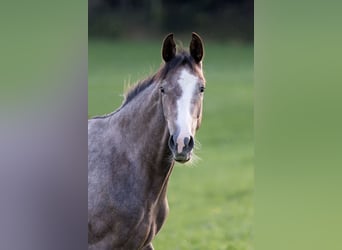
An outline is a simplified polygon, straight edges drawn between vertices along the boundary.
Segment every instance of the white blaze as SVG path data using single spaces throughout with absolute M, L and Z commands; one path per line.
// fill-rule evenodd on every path
M 192 123 L 192 118 L 190 113 L 191 105 L 191 101 L 199 78 L 189 73 L 189 71 L 184 68 L 180 75 L 178 82 L 182 90 L 182 95 L 177 101 L 177 124 L 180 130 L 177 140 L 178 148 L 177 146 L 177 150 L 180 154 L 182 152 L 184 145 L 184 138 L 188 138 L 193 135 L 191 131 Z

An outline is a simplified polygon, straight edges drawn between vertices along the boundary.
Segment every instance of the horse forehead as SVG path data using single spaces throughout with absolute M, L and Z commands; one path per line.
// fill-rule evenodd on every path
M 181 69 L 180 72 L 178 79 L 178 81 L 177 81 L 182 91 L 183 96 L 188 96 L 193 94 L 195 86 L 196 86 L 199 80 L 199 77 L 197 76 L 188 69 Z

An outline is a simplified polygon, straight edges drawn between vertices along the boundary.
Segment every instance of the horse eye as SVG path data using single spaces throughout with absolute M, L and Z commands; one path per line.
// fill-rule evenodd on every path
M 160 89 L 161 93 L 165 93 L 164 87 L 160 87 Z
M 203 86 L 200 87 L 200 92 L 203 93 L 205 89 L 205 87 Z

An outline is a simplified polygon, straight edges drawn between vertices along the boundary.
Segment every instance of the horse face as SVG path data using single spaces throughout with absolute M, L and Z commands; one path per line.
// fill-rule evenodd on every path
M 173 77 L 164 81 L 160 88 L 162 95 L 162 99 L 164 115 L 167 122 L 170 134 L 169 143 L 169 147 L 173 154 L 174 160 L 181 162 L 185 162 L 191 159 L 192 152 L 194 145 L 194 137 L 197 129 L 200 127 L 202 115 L 203 94 L 205 86 L 204 78 L 200 74 L 196 73 L 188 67 L 181 67 Z
M 196 33 L 192 33 L 192 39 L 189 46 L 190 58 L 187 65 L 183 63 L 177 68 L 173 69 L 165 78 L 160 87 L 162 95 L 162 99 L 164 115 L 167 122 L 170 134 L 169 143 L 169 147 L 172 152 L 174 159 L 179 162 L 185 162 L 190 160 L 194 144 L 194 138 L 196 130 L 200 127 L 202 115 L 203 91 L 204 93 L 205 83 L 202 70 L 202 60 L 204 53 L 202 40 Z M 164 61 L 171 68 L 177 59 L 176 54 L 176 45 L 173 39 L 173 34 L 169 34 L 164 40 L 162 50 L 162 56 Z

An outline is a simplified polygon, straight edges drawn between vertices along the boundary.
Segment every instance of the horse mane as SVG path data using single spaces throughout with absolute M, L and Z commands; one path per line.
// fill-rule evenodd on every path
M 140 93 L 156 82 L 160 82 L 165 79 L 166 75 L 167 75 L 172 71 L 176 70 L 179 66 L 188 66 L 191 70 L 195 69 L 197 64 L 190 54 L 182 48 L 180 50 L 172 60 L 166 63 L 163 63 L 158 71 L 153 75 L 143 80 L 139 81 L 134 85 L 130 89 L 124 93 L 124 100 L 120 108 L 108 114 L 93 117 L 90 119 L 105 118 L 111 116 L 117 112 L 121 109 L 128 103 L 132 100 Z
M 195 69 L 196 62 L 194 60 L 190 55 L 188 52 L 183 49 L 181 49 L 181 51 L 170 61 L 166 63 L 163 63 L 159 70 L 152 76 L 151 76 L 144 80 L 140 81 L 131 87 L 124 95 L 125 98 L 122 106 L 123 106 L 130 102 L 136 96 L 147 88 L 155 82 L 160 82 L 165 79 L 166 75 L 167 75 L 172 71 L 176 69 L 180 66 L 185 66 L 185 65 L 189 66 L 191 70 Z
M 144 80 L 139 81 L 127 90 L 125 94 L 124 92 L 124 100 L 122 106 L 122 107 L 126 105 L 129 102 L 136 96 L 150 86 L 156 79 L 156 74 L 152 76 L 151 76 Z

